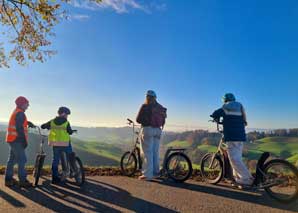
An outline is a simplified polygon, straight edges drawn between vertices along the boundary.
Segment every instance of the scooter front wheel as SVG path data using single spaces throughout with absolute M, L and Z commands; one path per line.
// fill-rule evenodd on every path
M 34 185 L 37 186 L 38 186 L 38 184 L 41 174 L 44 162 L 46 155 L 42 154 L 38 154 L 36 157 L 34 169 L 33 175 L 35 180 L 34 181 Z
M 205 181 L 211 184 L 216 184 L 220 182 L 222 180 L 223 176 L 223 162 L 219 156 L 215 153 L 208 153 L 202 158 L 201 163 L 201 174 Z M 213 158 L 213 163 L 212 161 Z M 214 159 L 213 157 L 214 155 Z M 212 162 L 212 166 L 211 164 Z
M 132 176 L 136 173 L 137 169 L 137 160 L 136 155 L 132 152 L 128 152 L 124 153 L 121 159 L 120 165 L 121 167 L 121 171 L 123 175 L 128 176 Z
M 74 176 L 76 183 L 78 186 L 82 186 L 85 182 L 85 174 L 82 161 L 81 161 L 79 157 L 75 157 L 75 163 L 74 168 L 75 166 L 75 171 L 71 171 L 74 172 Z

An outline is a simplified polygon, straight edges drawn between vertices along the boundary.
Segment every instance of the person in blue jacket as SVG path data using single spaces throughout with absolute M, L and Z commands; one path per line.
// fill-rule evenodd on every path
M 233 171 L 233 175 L 237 186 L 240 188 L 251 186 L 253 182 L 253 178 L 248 169 L 242 161 L 242 157 L 243 143 L 246 142 L 246 137 L 245 126 L 247 126 L 247 120 L 245 111 L 243 106 L 241 103 L 237 102 L 235 96 L 231 93 L 227 93 L 222 98 L 224 103 L 222 107 L 214 112 L 211 116 L 218 122 L 222 118 L 224 138 L 225 142 L 227 145 L 227 151 L 228 155 Z

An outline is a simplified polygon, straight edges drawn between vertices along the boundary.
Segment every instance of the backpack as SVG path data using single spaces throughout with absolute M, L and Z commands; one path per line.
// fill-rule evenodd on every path
M 165 108 L 161 105 L 157 103 L 158 104 L 153 105 L 152 107 L 151 122 L 151 126 L 156 128 L 157 127 L 159 128 L 164 126 L 165 122 L 165 120 L 167 117 L 167 109 Z

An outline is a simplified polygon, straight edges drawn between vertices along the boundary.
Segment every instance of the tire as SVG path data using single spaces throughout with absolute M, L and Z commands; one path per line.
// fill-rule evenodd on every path
M 201 161 L 201 165 L 200 165 L 202 177 L 203 177 L 205 181 L 211 184 L 215 184 L 219 183 L 222 179 L 224 174 L 223 169 L 223 162 L 221 158 L 217 155 L 215 157 L 213 165 L 216 165 L 217 170 L 213 169 L 215 170 L 209 169 L 209 164 L 211 163 L 212 157 L 215 154 L 213 153 L 206 153 L 208 154 L 204 155 Z M 208 167 L 208 172 L 207 170 Z
M 83 164 L 79 157 L 75 157 L 75 166 L 77 170 L 75 175 L 74 178 L 76 182 L 76 185 L 81 186 L 85 183 L 85 174 Z
M 132 176 L 136 173 L 138 164 L 137 163 L 137 159 L 135 153 L 127 152 L 125 153 L 124 153 L 121 159 L 120 165 L 121 167 L 121 171 L 123 175 L 128 176 Z M 131 165 L 131 166 L 129 169 L 128 166 Z M 126 163 L 127 162 L 129 163 Z
M 34 171 L 33 175 L 35 179 L 34 181 L 34 185 L 37 186 L 38 186 L 39 179 L 41 175 L 41 173 L 43 166 L 45 158 L 45 155 L 40 155 L 39 153 L 36 157 L 35 165 L 34 170 Z
M 274 181 L 281 181 L 281 184 L 276 185 L 268 187 L 263 187 L 270 197 L 280 202 L 285 203 L 289 203 L 295 201 L 298 197 L 298 169 L 293 165 L 287 161 L 279 159 L 275 159 L 268 162 L 264 165 L 264 172 L 265 174 L 263 178 L 263 184 L 266 186 L 266 184 L 274 183 Z M 284 169 L 287 169 L 283 172 L 272 169 L 275 166 L 279 166 Z M 288 194 L 290 195 L 282 195 L 282 193 Z
M 176 152 L 174 153 L 173 153 L 167 158 L 165 163 L 166 167 L 166 171 L 169 177 L 176 182 L 178 182 L 180 183 L 185 181 L 191 177 L 193 169 L 192 168 L 192 164 L 190 160 L 187 155 L 181 152 Z M 180 162 L 177 170 L 176 158 L 182 158 L 184 161 L 181 166 Z M 186 165 L 188 169 L 184 170 L 183 171 L 183 167 L 185 168 Z M 174 168 L 172 170 L 171 165 L 174 164 Z M 180 174 L 176 173 L 180 170 Z

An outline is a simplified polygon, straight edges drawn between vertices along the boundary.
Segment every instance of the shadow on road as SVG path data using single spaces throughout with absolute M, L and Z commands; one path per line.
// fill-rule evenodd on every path
M 279 203 L 261 192 L 253 193 L 247 191 L 233 190 L 229 187 L 224 185 L 218 185 L 217 187 L 213 186 L 195 184 L 187 182 L 183 183 L 176 183 L 166 180 L 162 180 L 164 181 L 154 181 L 154 182 L 165 185 L 178 188 L 182 188 L 188 190 L 196 191 L 198 192 L 205 193 L 232 199 L 251 203 L 270 207 L 275 208 L 282 210 L 298 211 L 298 201 L 294 202 L 290 204 L 285 204 Z
M 13 206 L 17 208 L 23 208 L 27 206 L 22 202 L 18 200 L 12 196 L 5 192 L 1 190 L 0 191 L 0 197 L 7 201 L 9 203 Z
M 15 191 L 36 203 L 56 212 L 81 212 L 75 207 L 79 207 L 85 210 L 100 212 L 113 212 L 117 213 L 123 211 L 118 210 L 107 205 L 108 204 L 132 211 L 137 212 L 156 212 L 175 213 L 177 212 L 148 201 L 132 196 L 130 193 L 122 189 L 102 182 L 89 179 L 81 188 L 70 183 L 63 186 L 52 185 L 49 180 L 46 179 L 41 186 L 35 189 L 24 190 L 17 188 L 12 189 Z M 68 206 L 70 203 L 72 207 Z

